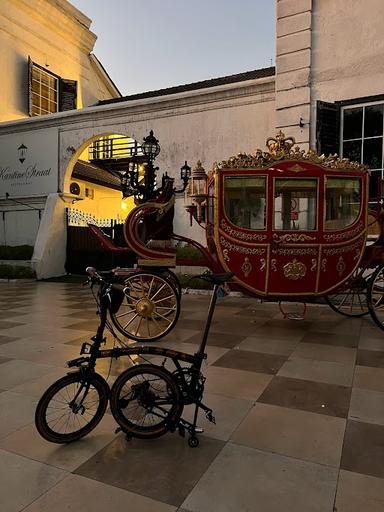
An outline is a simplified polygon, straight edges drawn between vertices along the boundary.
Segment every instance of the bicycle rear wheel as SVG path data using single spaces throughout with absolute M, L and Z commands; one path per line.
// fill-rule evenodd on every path
M 85 377 L 80 371 L 65 376 L 54 383 L 45 391 L 37 406 L 35 414 L 35 424 L 40 435 L 49 442 L 58 443 L 68 443 L 79 439 L 93 430 L 103 417 L 108 403 L 109 387 L 104 378 L 95 373 Z
M 144 364 L 129 368 L 118 377 L 111 389 L 110 404 L 112 414 L 122 430 L 133 437 L 144 438 L 156 438 L 177 427 L 183 408 L 183 404 L 179 388 L 171 374 L 164 368 L 148 364 Z

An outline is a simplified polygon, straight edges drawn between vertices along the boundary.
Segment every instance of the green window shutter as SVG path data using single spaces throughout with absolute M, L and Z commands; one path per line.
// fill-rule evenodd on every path
M 317 101 L 316 137 L 317 149 L 318 154 L 324 154 L 327 156 L 331 154 L 339 153 L 340 149 L 340 107 L 338 104 L 321 101 Z
M 59 91 L 59 111 L 63 111 L 72 110 L 77 108 L 77 81 L 65 79 L 60 78 Z

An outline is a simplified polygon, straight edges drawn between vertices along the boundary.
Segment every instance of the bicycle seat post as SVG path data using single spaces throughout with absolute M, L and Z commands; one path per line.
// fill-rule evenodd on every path
M 201 343 L 197 352 L 197 354 L 202 356 L 204 354 L 210 328 L 217 299 L 217 295 L 219 287 L 219 285 L 215 283 L 212 292 L 209 306 L 208 310 L 208 314 L 203 335 Z

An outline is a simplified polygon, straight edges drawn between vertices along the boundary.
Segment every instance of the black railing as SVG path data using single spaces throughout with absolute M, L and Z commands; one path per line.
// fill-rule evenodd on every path
M 131 158 L 137 156 L 143 156 L 141 145 L 135 140 L 125 137 L 118 137 L 114 138 L 102 138 L 92 143 L 89 147 L 89 161 L 100 160 L 111 160 L 125 158 Z

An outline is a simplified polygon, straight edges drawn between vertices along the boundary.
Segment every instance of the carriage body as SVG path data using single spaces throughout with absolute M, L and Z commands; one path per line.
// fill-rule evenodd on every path
M 351 168 L 328 168 L 305 160 L 289 159 L 276 161 L 266 167 L 254 168 L 243 166 L 232 167 L 224 165 L 212 172 L 207 184 L 206 230 L 208 247 L 215 252 L 223 270 L 235 272 L 237 285 L 252 295 L 281 298 L 288 297 L 304 298 L 325 295 L 342 285 L 353 273 L 358 266 L 365 250 L 367 229 L 368 175 L 367 171 Z

